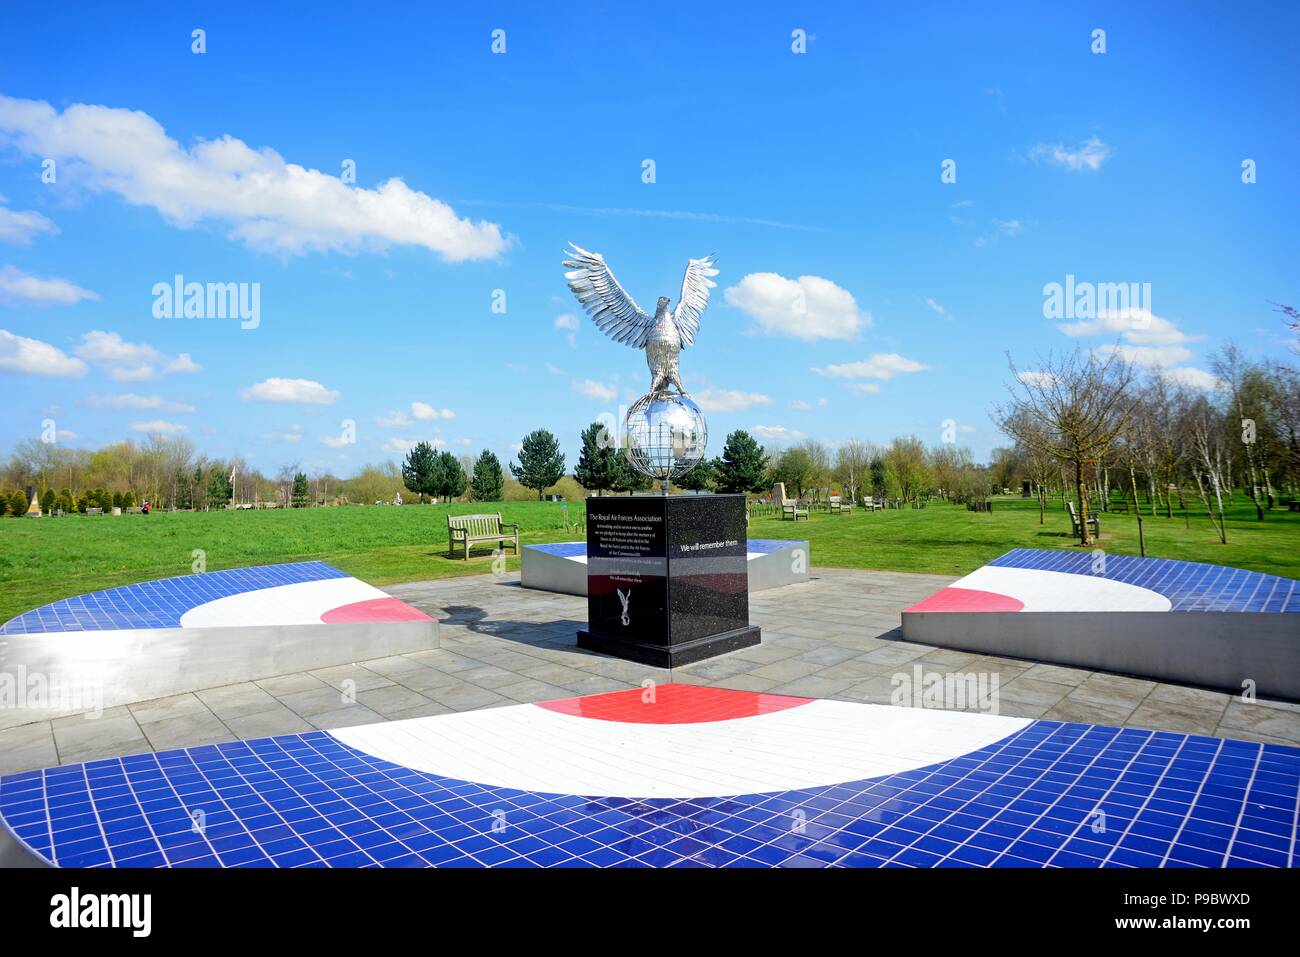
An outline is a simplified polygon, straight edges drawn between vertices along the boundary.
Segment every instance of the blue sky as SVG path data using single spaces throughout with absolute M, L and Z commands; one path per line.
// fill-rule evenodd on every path
M 346 474 L 423 438 L 508 456 L 523 433 L 544 426 L 559 434 L 572 463 L 581 427 L 645 391 L 649 377 L 641 355 L 602 337 L 565 290 L 560 255 L 567 240 L 604 253 L 623 286 L 647 309 L 659 294 L 677 298 L 686 258 L 716 252 L 721 272 L 695 346 L 682 356 L 685 383 L 707 409 L 716 452 L 726 431 L 746 427 L 771 443 L 917 434 L 933 445 L 950 419 L 978 458 L 1001 442 L 988 413 L 1004 395 L 1007 349 L 1024 369 L 1048 349 L 1118 347 L 1195 385 L 1208 382 L 1206 355 L 1229 337 L 1257 357 L 1287 357 L 1284 329 L 1268 301 L 1296 302 L 1300 122 L 1293 56 L 1300 15 L 1292 4 L 934 4 L 898 10 L 847 5 L 800 12 L 785 4 L 627 6 L 573 3 L 544 15 L 516 6 L 464 5 L 466 13 L 397 6 L 251 5 L 139 15 L 55 8 L 10 12 L 0 49 L 0 450 L 39 434 L 50 416 L 71 444 L 90 447 L 164 428 L 188 435 L 209 455 L 241 454 L 268 473 L 289 461 Z M 155 284 L 186 281 L 259 284 L 260 321 L 154 316 Z M 1044 317 L 1044 284 L 1077 281 L 1152 284 L 1144 310 L 1063 323 Z M 193 29 L 205 30 L 206 53 L 191 52 Z M 339 442 L 343 420 L 355 422 L 355 443 Z M 340 181 L 343 161 L 355 161 L 356 184 Z M 1256 183 L 1242 183 L 1243 160 L 1255 160 Z M 505 30 L 505 54 L 491 52 L 494 29 Z M 793 52 L 793 30 L 806 31 L 806 53 Z M 1094 29 L 1105 30 L 1105 53 L 1092 53 Z M 492 312 L 495 290 L 505 291 L 506 313 Z M 947 159 L 956 161 L 956 183 L 940 177 Z

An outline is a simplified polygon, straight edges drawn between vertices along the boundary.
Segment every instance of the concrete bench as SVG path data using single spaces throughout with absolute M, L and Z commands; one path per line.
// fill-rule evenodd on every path
M 515 554 L 519 555 L 519 538 L 520 528 L 518 524 L 502 522 L 500 514 L 448 515 L 449 557 L 454 557 L 456 545 L 463 545 L 463 558 L 468 560 L 471 543 L 497 541 L 500 549 L 504 550 L 507 541 L 513 541 Z
M 103 509 L 98 507 L 88 507 L 85 514 L 88 516 L 97 515 L 103 515 Z

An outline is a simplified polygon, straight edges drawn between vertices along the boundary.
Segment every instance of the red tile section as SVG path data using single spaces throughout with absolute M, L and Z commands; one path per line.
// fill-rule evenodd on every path
M 607 721 L 654 724 L 675 724 L 712 722 L 748 717 L 780 711 L 805 704 L 814 699 L 668 683 L 648 688 L 641 688 L 537 703 L 539 707 L 561 713 Z
M 946 587 L 909 608 L 907 612 L 1015 612 L 1023 609 L 1023 603 L 1012 597 L 1002 594 L 979 590 L 954 587 Z
M 320 615 L 323 623 L 353 623 L 423 621 L 432 620 L 429 616 L 399 599 L 391 597 L 383 597 L 354 603 L 334 608 Z

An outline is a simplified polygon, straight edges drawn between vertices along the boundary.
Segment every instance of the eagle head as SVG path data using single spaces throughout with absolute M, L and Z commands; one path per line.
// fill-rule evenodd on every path
M 662 296 L 657 299 L 657 313 L 661 313 L 666 311 L 670 302 L 670 297 Z

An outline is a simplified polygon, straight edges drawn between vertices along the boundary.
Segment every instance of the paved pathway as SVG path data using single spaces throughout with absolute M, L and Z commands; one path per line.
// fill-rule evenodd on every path
M 898 625 L 901 610 L 955 579 L 947 577 L 897 573 L 818 569 L 812 582 L 759 593 L 753 597 L 751 619 L 764 630 L 761 645 L 669 672 L 576 649 L 575 633 L 586 621 L 586 599 L 521 589 L 517 576 L 477 576 L 397 585 L 385 590 L 441 619 L 439 649 L 223 687 L 110 709 L 95 718 L 75 716 L 0 731 L 0 774 L 127 754 L 557 698 L 636 687 L 645 679 L 890 704 L 898 674 L 981 676 L 988 698 L 947 701 L 947 705 L 1014 716 L 1166 730 L 1300 746 L 1300 704 L 1260 702 L 1250 705 L 1223 693 L 1013 659 L 988 657 L 903 642 Z

